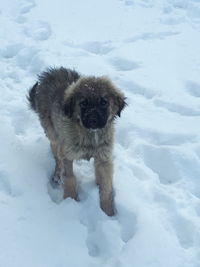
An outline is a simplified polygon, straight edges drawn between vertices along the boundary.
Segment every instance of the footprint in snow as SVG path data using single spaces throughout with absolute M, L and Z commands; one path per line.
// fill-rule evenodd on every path
M 143 41 L 148 40 L 146 41 L 153 40 L 163 40 L 167 38 L 168 37 L 173 36 L 179 34 L 179 32 L 177 31 L 166 31 L 162 32 L 147 32 L 140 34 L 134 36 L 125 40 L 125 42 L 132 43 L 130 42 L 135 42 L 139 40 L 145 40 Z
M 168 214 L 168 218 L 169 218 L 177 237 L 179 241 L 181 246 L 185 249 L 189 249 L 189 248 L 194 246 L 195 242 L 198 238 L 197 236 L 198 232 L 192 220 L 191 222 L 188 216 L 184 214 L 187 214 L 187 208 L 190 204 L 191 203 L 187 203 L 187 199 L 186 199 L 184 194 L 184 196 L 176 196 L 176 199 L 175 199 L 169 195 L 165 194 L 161 194 L 160 192 L 157 192 L 155 199 L 158 203 L 166 209 Z M 181 213 L 180 211 L 180 207 L 177 207 L 177 204 L 181 206 L 181 210 L 185 209 L 185 213 Z
M 109 41 L 105 42 L 100 42 L 96 41 L 92 42 L 87 42 L 80 44 L 76 44 L 72 42 L 66 41 L 68 42 L 64 42 L 64 44 L 70 47 L 75 48 L 79 48 L 84 50 L 90 53 L 98 55 L 105 55 L 114 50 L 114 48 Z
M 123 240 L 121 239 L 119 223 L 115 220 L 99 220 L 97 219 L 95 223 L 95 227 L 91 230 L 88 231 L 88 235 L 86 243 L 87 243 L 88 251 L 89 255 L 93 257 L 98 257 L 106 259 L 108 259 L 118 254 L 121 250 L 124 244 Z
M 118 254 L 121 250 L 125 242 L 122 239 L 121 235 L 122 230 L 119 223 L 117 219 L 117 215 L 113 217 L 109 217 L 100 209 L 99 204 L 98 190 L 97 188 L 92 191 L 87 199 L 81 200 L 80 204 L 81 206 L 80 222 L 86 227 L 87 231 L 87 237 L 86 241 L 88 252 L 91 257 L 104 259 L 108 259 Z M 129 233 L 128 229 L 127 232 L 123 231 L 124 239 L 129 238 Z M 125 228 L 125 221 L 124 226 Z
M 139 95 L 147 99 L 152 99 L 156 94 L 157 93 L 152 90 L 152 89 L 144 87 L 132 81 L 119 80 L 118 83 L 121 88 L 127 88 L 127 90 L 131 92 L 133 94 Z
M 43 68 L 45 64 L 41 57 L 38 49 L 34 47 L 24 47 L 16 56 L 16 62 L 19 67 L 24 70 L 27 70 L 33 74 L 36 74 L 40 72 Z
M 26 22 L 27 20 L 26 16 L 31 10 L 31 9 L 35 7 L 36 5 L 34 0 L 27 0 L 25 1 L 24 1 L 20 3 L 19 4 L 18 9 L 19 7 L 18 12 L 18 14 L 15 20 L 17 23 L 21 24 Z
M 129 71 L 140 68 L 141 66 L 141 64 L 137 62 L 129 60 L 123 58 L 115 57 L 117 58 L 113 58 L 109 60 L 111 65 L 117 70 L 120 71 Z
M 191 143 L 195 143 L 197 142 L 197 138 L 195 135 L 189 134 L 184 134 L 168 132 L 161 132 L 158 130 L 157 130 L 142 128 L 134 126 L 134 130 L 135 134 L 136 134 L 144 139 L 149 143 L 156 145 L 181 145 L 189 142 L 188 141 L 189 139 Z
M 49 39 L 49 38 L 51 35 L 51 29 L 50 25 L 46 22 L 42 21 L 37 21 L 30 24 L 30 25 L 25 27 L 24 31 L 27 37 L 29 37 L 37 41 L 43 41 Z
M 189 18 L 193 23 L 197 23 L 197 26 L 200 22 L 200 4 L 198 0 L 196 1 L 189 2 L 191 3 L 188 6 L 187 10 L 187 14 Z
M 176 160 L 176 155 L 175 155 L 167 148 L 148 145 L 139 145 L 137 149 L 147 167 L 149 167 L 152 171 L 158 175 L 159 179 L 162 184 L 171 184 L 176 182 L 181 179 L 181 176 L 180 169 Z
M 121 236 L 122 240 L 126 243 L 131 239 L 133 238 L 136 232 L 137 224 L 137 218 L 135 214 L 133 212 L 129 211 L 122 206 L 118 204 L 117 209 L 118 213 L 117 214 L 117 220 L 118 220 L 121 227 Z
M 153 1 L 151 0 L 142 0 L 137 3 L 133 0 L 121 0 L 123 1 L 125 6 L 135 6 L 136 4 L 145 8 L 149 8 L 153 7 Z
M 185 22 L 186 18 L 182 16 L 174 16 L 174 14 L 170 15 L 166 15 L 161 17 L 160 20 L 161 23 L 167 25 L 177 25 Z
M 123 0 L 125 6 L 134 6 L 134 1 L 132 0 L 124 0 L 126 1 Z
M 154 4 L 154 1 L 152 0 L 141 0 L 143 1 L 139 1 L 138 4 L 143 7 L 146 8 L 152 8 Z
M 196 110 L 190 107 L 184 106 L 176 103 L 164 101 L 159 99 L 155 99 L 157 100 L 154 100 L 154 104 L 159 107 L 166 109 L 171 112 L 174 112 L 180 115 L 185 116 L 200 116 L 200 110 Z
M 32 8 L 36 6 L 35 1 L 33 0 L 25 0 L 27 1 L 22 1 L 24 2 L 20 3 L 20 13 L 22 14 L 26 14 L 31 11 Z
M 197 216 L 199 216 L 200 218 L 200 201 L 196 203 L 198 204 L 195 205 L 195 209 Z
M 7 175 L 4 171 L 0 171 L 0 191 L 2 191 L 9 195 L 11 195 L 12 190 L 11 189 L 11 188 Z
M 3 170 L 0 170 L 0 192 L 4 192 L 5 194 L 10 196 L 12 197 L 16 197 L 21 195 L 22 193 L 20 189 L 19 189 L 17 185 L 11 183 L 9 177 L 10 177 L 10 173 L 9 175 L 6 171 Z
M 14 44 L 11 44 L 0 50 L 0 56 L 7 59 L 15 57 L 24 47 L 22 44 L 18 43 Z
M 192 96 L 196 97 L 200 97 L 200 84 L 192 81 L 188 81 L 186 84 L 186 91 Z
M 99 55 L 103 55 L 107 54 L 113 50 L 114 49 L 110 43 L 108 42 L 103 43 L 99 42 L 87 42 L 83 44 L 82 43 L 82 48 L 91 53 Z

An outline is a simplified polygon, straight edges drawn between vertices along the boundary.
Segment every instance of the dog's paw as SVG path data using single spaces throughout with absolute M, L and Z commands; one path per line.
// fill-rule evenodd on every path
M 78 201 L 78 196 L 76 190 L 72 188 L 64 188 L 64 193 L 63 197 L 64 199 L 69 198 L 71 198 L 77 201 Z
M 114 216 L 115 215 L 115 211 L 113 203 L 111 202 L 107 203 L 109 202 L 101 202 L 101 209 L 109 216 Z
M 59 176 L 57 175 L 53 175 L 50 180 L 50 183 L 53 188 L 58 188 L 61 184 L 61 180 Z

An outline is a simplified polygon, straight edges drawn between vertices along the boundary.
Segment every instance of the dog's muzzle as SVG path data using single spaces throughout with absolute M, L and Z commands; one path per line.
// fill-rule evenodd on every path
M 102 128 L 105 126 L 107 120 L 106 120 L 105 116 L 104 116 L 99 112 L 96 110 L 91 110 L 87 112 L 86 112 L 82 118 L 82 120 L 83 126 L 89 129 L 93 129 Z

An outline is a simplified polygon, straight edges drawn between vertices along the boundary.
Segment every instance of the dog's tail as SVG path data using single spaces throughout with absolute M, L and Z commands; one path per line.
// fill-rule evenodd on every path
M 36 91 L 38 84 L 38 83 L 37 81 L 34 85 L 29 91 L 27 98 L 29 102 L 31 108 L 35 111 L 37 111 L 36 104 L 36 99 L 35 101 L 36 95 Z

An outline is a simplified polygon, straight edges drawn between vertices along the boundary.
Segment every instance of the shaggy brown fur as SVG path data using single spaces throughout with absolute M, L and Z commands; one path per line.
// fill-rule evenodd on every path
M 100 205 L 102 209 L 107 215 L 114 215 L 113 195 L 112 182 L 113 170 L 112 155 L 114 127 L 113 123 L 116 116 L 120 116 L 120 113 L 125 106 L 125 100 L 124 96 L 111 82 L 108 78 L 104 77 L 97 78 L 92 76 L 87 77 L 81 76 L 73 70 L 62 68 L 57 69 L 50 69 L 40 75 L 38 81 L 29 92 L 29 99 L 31 107 L 34 111 L 38 113 L 40 121 L 48 138 L 49 138 L 56 163 L 55 173 L 52 180 L 62 183 L 64 191 L 64 198 L 71 197 L 77 200 L 76 181 L 73 171 L 73 160 L 94 158 L 96 182 L 99 187 L 100 197 Z

